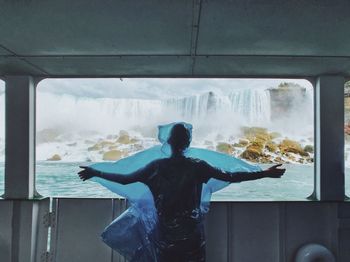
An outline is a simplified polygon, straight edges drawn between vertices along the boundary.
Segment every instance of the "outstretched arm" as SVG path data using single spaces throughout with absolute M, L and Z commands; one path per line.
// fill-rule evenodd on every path
M 226 172 L 219 169 L 215 168 L 212 167 L 209 171 L 209 176 L 220 180 L 230 182 L 232 183 L 237 182 L 241 182 L 246 181 L 255 180 L 267 177 L 274 178 L 279 178 L 285 173 L 285 169 L 281 168 L 277 168 L 283 164 L 277 164 L 265 170 L 256 172 Z
M 110 181 L 115 182 L 122 184 L 128 184 L 136 182 L 141 182 L 145 180 L 153 171 L 154 166 L 153 162 L 134 172 L 127 174 L 110 173 L 106 172 L 102 172 L 87 166 L 80 166 L 83 170 L 78 173 L 79 177 L 84 181 L 89 179 L 95 176 L 95 177 L 99 177 Z

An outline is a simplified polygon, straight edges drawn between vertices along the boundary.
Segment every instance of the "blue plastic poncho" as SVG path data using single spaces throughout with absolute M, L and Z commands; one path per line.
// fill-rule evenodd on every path
M 147 186 L 140 182 L 124 185 L 102 179 L 94 176 L 91 180 L 99 183 L 113 192 L 128 199 L 130 206 L 125 212 L 118 217 L 106 228 L 102 234 L 102 238 L 105 243 L 125 257 L 130 261 L 157 261 L 155 241 L 157 225 L 157 215 L 152 194 Z M 152 161 L 157 159 L 170 157 L 171 151 L 169 144 L 167 142 L 172 128 L 176 123 L 159 126 L 159 131 L 158 138 L 161 144 L 148 149 L 113 163 L 107 163 L 105 162 L 94 164 L 90 167 L 103 172 L 123 174 L 128 174 L 137 170 L 145 166 Z M 231 156 L 206 149 L 196 148 L 188 148 L 185 153 L 186 157 L 196 158 L 205 161 L 211 165 L 229 172 L 240 172 L 245 171 L 252 172 L 261 170 L 259 167 L 251 165 L 241 160 Z M 202 214 L 208 212 L 211 196 L 215 192 L 229 185 L 230 183 L 211 178 L 202 188 L 201 207 Z M 186 128 L 192 133 L 192 125 L 183 123 Z

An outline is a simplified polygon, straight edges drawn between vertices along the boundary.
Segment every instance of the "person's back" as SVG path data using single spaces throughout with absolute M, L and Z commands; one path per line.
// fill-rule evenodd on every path
M 151 165 L 153 170 L 152 174 L 144 182 L 150 189 L 153 195 L 158 215 L 159 223 L 159 245 L 158 243 L 161 259 L 161 261 L 186 261 L 192 257 L 194 261 L 204 261 L 205 257 L 205 239 L 200 208 L 202 184 L 207 182 L 208 178 L 201 171 L 202 161 L 200 161 L 182 156 L 178 156 L 154 161 Z
M 175 262 L 205 261 L 205 241 L 202 214 L 200 208 L 201 198 L 203 183 L 206 183 L 211 178 L 220 180 L 232 183 L 260 179 L 265 177 L 278 178 L 282 176 L 286 169 L 278 169 L 279 165 L 273 166 L 266 170 L 253 172 L 233 172 L 225 171 L 210 165 L 207 162 L 186 157 L 186 151 L 191 141 L 191 135 L 190 130 L 180 123 L 173 126 L 166 143 L 171 146 L 171 156 L 168 158 L 158 159 L 135 171 L 129 174 L 122 174 L 101 172 L 89 167 L 81 167 L 85 170 L 79 172 L 80 178 L 84 180 L 97 176 L 104 179 L 122 184 L 128 184 L 137 182 L 141 182 L 147 185 L 152 193 L 158 217 L 158 222 L 156 227 L 149 236 L 151 240 L 157 248 L 156 261 L 165 262 L 177 261 Z
M 183 157 L 170 158 L 154 161 L 155 169 L 154 173 L 144 182 L 150 189 L 153 195 L 158 214 L 162 219 L 167 220 L 183 215 L 186 216 L 190 216 L 199 210 L 201 198 L 202 184 L 207 182 L 208 178 L 202 173 L 200 171 L 201 162 L 192 158 L 189 158 Z

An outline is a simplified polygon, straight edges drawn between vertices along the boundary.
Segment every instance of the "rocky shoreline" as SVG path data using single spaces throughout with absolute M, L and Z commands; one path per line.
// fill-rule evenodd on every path
M 259 127 L 243 127 L 242 130 L 243 137 L 238 139 L 238 142 L 233 143 L 221 142 L 217 144 L 216 151 L 226 153 L 256 163 L 295 163 L 306 164 L 313 163 L 313 158 L 314 148 L 311 142 L 303 146 L 300 142 L 283 137 L 278 132 L 268 132 L 267 129 Z
M 240 158 L 256 163 L 291 163 L 308 164 L 313 163 L 313 147 L 311 138 L 307 141 L 300 142 L 289 139 L 276 132 L 269 132 L 266 128 L 258 127 L 242 127 L 240 136 L 225 141 L 219 137 L 213 141 L 206 140 L 200 143 L 196 140 L 195 146 L 208 149 L 213 150 Z M 69 151 L 74 151 L 74 148 L 80 148 L 87 156 L 85 161 L 115 161 L 143 150 L 158 143 L 155 138 L 142 138 L 139 136 L 134 136 L 125 131 L 121 131 L 116 135 L 110 135 L 96 140 L 92 139 L 86 139 L 82 141 L 65 143 L 65 150 L 62 156 L 62 150 L 57 150 L 57 152 L 51 152 L 50 156 L 45 159 L 48 161 L 64 161 L 69 155 Z M 47 131 L 40 134 L 38 140 L 43 143 L 58 142 L 63 141 L 57 133 L 49 135 L 47 134 L 51 133 Z

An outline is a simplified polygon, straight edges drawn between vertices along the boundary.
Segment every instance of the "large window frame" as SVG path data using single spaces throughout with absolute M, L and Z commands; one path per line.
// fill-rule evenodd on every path
M 345 80 L 343 76 L 324 75 L 307 79 L 314 85 L 314 111 L 315 119 L 314 123 L 315 135 L 315 173 L 314 193 L 308 198 L 314 200 L 343 200 L 346 198 L 344 190 L 344 112 L 344 103 L 339 103 L 343 98 L 344 86 Z M 32 198 L 39 197 L 35 190 L 35 173 L 34 169 L 35 163 L 35 138 L 35 88 L 42 78 L 35 78 L 28 76 L 14 76 L 5 78 L 6 88 L 6 117 L 7 121 L 6 130 L 12 130 L 16 127 L 23 127 L 21 132 L 6 138 L 7 146 L 13 148 L 18 143 L 17 138 L 21 136 L 26 144 L 25 152 L 20 155 L 20 159 L 14 159 L 14 154 L 13 150 L 6 150 L 6 167 L 14 168 L 17 161 L 24 161 L 24 165 L 20 168 L 21 173 L 6 169 L 5 180 L 5 198 Z M 12 120 L 13 113 L 24 117 L 24 123 L 19 123 Z M 18 96 L 22 97 L 24 103 L 15 105 L 14 101 Z M 330 141 L 329 136 L 334 134 L 338 137 L 336 141 Z M 19 181 L 23 184 L 19 187 L 14 187 Z M 328 103 L 330 97 L 335 103 Z M 330 116 L 329 111 L 337 113 Z M 9 108 L 14 110 L 10 113 Z M 236 78 L 233 75 L 229 78 Z M 326 125 L 331 122 L 333 125 Z

